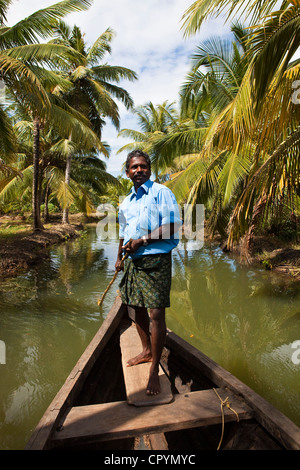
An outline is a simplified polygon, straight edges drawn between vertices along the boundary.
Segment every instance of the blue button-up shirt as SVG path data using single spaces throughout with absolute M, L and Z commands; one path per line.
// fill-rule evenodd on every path
M 124 246 L 130 239 L 138 239 L 163 225 L 167 225 L 173 223 L 182 224 L 179 209 L 173 192 L 165 186 L 149 180 L 140 186 L 136 192 L 134 186 L 131 190 L 120 206 L 119 211 L 119 237 L 124 239 Z M 138 257 L 150 254 L 168 253 L 178 245 L 179 241 L 179 237 L 178 232 L 173 235 L 165 235 L 167 237 L 148 244 L 139 248 L 133 257 Z

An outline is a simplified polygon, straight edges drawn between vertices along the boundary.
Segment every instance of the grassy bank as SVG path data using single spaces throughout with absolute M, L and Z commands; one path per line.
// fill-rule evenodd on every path
M 43 259 L 49 256 L 49 247 L 55 244 L 64 242 L 77 237 L 82 233 L 84 226 L 80 220 L 80 216 L 75 216 L 70 217 L 70 224 L 66 225 L 62 225 L 56 220 L 44 225 L 45 230 L 34 232 L 29 221 L 21 217 L 0 217 L 0 279 L 4 279 L 10 277 L 15 276 L 22 272 L 25 272 L 33 266 L 38 264 Z

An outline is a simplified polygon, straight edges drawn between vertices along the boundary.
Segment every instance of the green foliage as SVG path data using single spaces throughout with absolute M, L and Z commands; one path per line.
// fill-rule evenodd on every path
M 114 98 L 121 101 L 128 109 L 133 105 L 132 99 L 126 90 L 115 84 L 125 79 L 136 80 L 136 74 L 128 68 L 99 63 L 110 51 L 114 32 L 109 28 L 99 37 L 91 47 L 87 47 L 81 30 L 76 26 L 70 28 L 62 19 L 67 13 L 88 9 L 92 2 L 88 0 L 65 0 L 38 11 L 11 27 L 5 25 L 7 11 L 11 2 L 4 0 L 0 4 L 0 75 L 6 84 L 7 99 L 6 106 L 0 106 L 0 207 L 21 211 L 33 201 L 33 214 L 40 210 L 75 209 L 89 213 L 98 204 L 99 196 L 105 192 L 108 185 L 118 184 L 116 179 L 107 173 L 105 163 L 101 161 L 98 154 L 109 156 L 109 146 L 101 140 L 102 128 L 107 117 L 119 128 L 119 110 Z M 51 40 L 45 44 L 39 44 L 40 37 Z
M 175 193 L 180 203 L 205 204 L 207 211 L 207 228 L 212 236 L 216 230 L 227 240 L 228 247 L 245 235 L 249 244 L 254 233 L 270 229 L 289 240 L 293 239 L 297 225 L 290 225 L 292 215 L 300 219 L 294 202 L 300 195 L 300 130 L 299 125 L 300 107 L 291 100 L 295 81 L 300 79 L 300 60 L 292 60 L 300 45 L 299 27 L 300 5 L 298 1 L 282 1 L 278 11 L 273 11 L 278 2 L 273 1 L 219 0 L 212 1 L 196 0 L 183 16 L 183 27 L 186 35 L 195 34 L 206 19 L 227 12 L 227 19 L 234 20 L 231 27 L 232 37 L 224 40 L 214 36 L 199 44 L 191 59 L 191 67 L 179 94 L 180 109 L 165 126 L 163 120 L 158 120 L 160 110 L 167 116 L 165 104 L 155 107 L 148 104 L 137 109 L 140 130 L 123 130 L 120 134 L 132 137 L 133 142 L 127 145 L 128 149 L 140 147 L 151 155 L 157 179 L 166 183 Z M 244 27 L 239 21 L 246 15 L 251 27 Z
M 49 203 L 48 204 L 48 210 L 49 214 L 54 214 L 60 212 L 59 206 L 57 204 Z M 41 211 L 43 212 L 45 208 L 45 204 L 42 204 L 41 207 Z

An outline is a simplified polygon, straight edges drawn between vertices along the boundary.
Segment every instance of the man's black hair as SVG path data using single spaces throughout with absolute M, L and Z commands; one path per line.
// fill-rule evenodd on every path
M 148 165 L 150 170 L 151 170 L 151 160 L 148 154 L 138 149 L 136 150 L 134 150 L 128 154 L 126 162 L 126 171 L 128 171 L 130 163 L 130 160 L 135 157 L 144 157 Z

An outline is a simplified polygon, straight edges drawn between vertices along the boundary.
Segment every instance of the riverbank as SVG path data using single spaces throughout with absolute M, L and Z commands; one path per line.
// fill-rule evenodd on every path
M 84 229 L 84 225 L 80 221 L 80 216 L 70 216 L 70 224 L 61 225 L 55 219 L 52 223 L 44 224 L 44 230 L 33 232 L 31 225 L 20 217 L 6 217 L 0 217 L 0 280 L 15 276 L 26 271 L 37 264 L 42 260 L 49 256 L 49 247 L 59 243 L 79 237 Z
M 21 217 L 12 217 L 8 216 L 0 217 L 0 279 L 15 276 L 31 268 L 49 255 L 49 246 L 81 236 L 86 223 L 95 223 L 99 220 L 95 218 L 88 220 L 81 214 L 72 214 L 70 218 L 70 224 L 64 226 L 60 222 L 62 216 L 58 215 L 52 217 L 51 223 L 44 225 L 45 230 L 33 232 L 30 224 Z M 272 235 L 254 237 L 251 253 L 245 254 L 242 243 L 236 246 L 227 254 L 234 256 L 239 262 L 262 267 L 267 270 L 282 274 L 288 279 L 300 281 L 300 245 L 284 242 Z M 222 241 L 217 237 L 214 241 L 222 246 Z
M 232 253 L 241 263 L 250 265 L 263 267 L 265 269 L 284 276 L 288 279 L 298 281 L 300 282 L 300 245 L 296 243 L 291 243 L 285 242 L 273 235 L 266 236 L 254 236 L 250 253 L 244 250 L 242 242 L 233 248 Z

